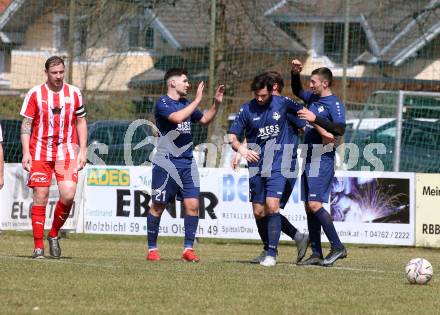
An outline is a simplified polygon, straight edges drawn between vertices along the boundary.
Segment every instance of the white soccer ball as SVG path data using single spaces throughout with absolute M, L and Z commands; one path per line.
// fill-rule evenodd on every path
M 412 284 L 426 284 L 432 279 L 433 275 L 433 269 L 431 264 L 428 260 L 421 258 L 414 258 L 408 262 L 405 269 L 406 273 L 407 280 Z

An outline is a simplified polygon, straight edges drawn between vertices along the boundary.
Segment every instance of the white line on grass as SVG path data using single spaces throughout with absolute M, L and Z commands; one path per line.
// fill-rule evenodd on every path
M 362 268 L 349 267 L 333 266 L 328 267 L 314 266 L 297 266 L 293 265 L 294 267 L 303 268 L 312 268 L 322 270 L 335 271 L 333 270 L 340 271 L 350 271 L 354 272 L 359 273 L 369 274 L 368 278 L 372 279 L 376 278 L 381 279 L 383 279 L 383 276 L 374 276 L 374 274 L 381 274 L 383 275 L 388 274 L 399 275 L 403 275 L 403 273 L 402 272 L 394 271 L 389 271 L 376 269 Z
M 42 263 L 48 263 L 65 264 L 76 265 L 93 267 L 108 268 L 116 268 L 114 269 L 122 268 L 122 266 L 108 265 L 90 263 L 84 262 L 86 263 L 68 261 L 64 260 L 50 258 L 38 259 L 33 259 L 29 257 L 21 257 L 7 256 L 1 255 L 0 258 L 5 259 L 18 260 L 22 260 L 35 262 Z
M 342 270 L 359 272 L 363 272 L 378 273 L 389 273 L 389 271 L 374 269 L 363 268 L 345 267 L 331 266 L 333 267 L 326 267 L 330 269 Z M 393 272 L 396 273 L 398 272 Z
M 322 270 L 335 270 L 352 271 L 356 272 L 375 273 L 390 273 L 389 271 L 374 269 L 363 268 L 347 267 L 330 266 L 326 267 L 316 265 L 304 266 L 300 266 L 292 265 L 292 267 L 303 268 L 310 268 Z
M 65 260 L 46 258 L 38 261 L 43 263 L 47 262 L 48 263 L 62 264 L 82 266 L 101 268 L 120 269 L 126 269 L 143 270 L 147 271 L 148 269 L 142 267 L 138 268 L 132 266 L 120 265 L 109 265 L 92 263 L 84 262 L 74 262 Z M 376 269 L 361 268 L 349 267 L 332 266 L 332 267 L 308 266 L 301 266 L 291 265 L 292 267 L 304 269 L 315 268 L 321 270 L 326 270 L 330 271 L 335 270 L 349 271 L 365 273 L 397 274 L 401 274 L 401 272 L 393 271 L 388 271 Z M 20 257 L 0 255 L 0 259 L 22 260 L 31 261 L 37 261 L 37 260 L 26 257 Z M 146 262 L 145 266 L 148 266 L 148 262 Z M 286 273 L 281 275 L 286 276 Z M 229 273 L 232 271 L 228 271 Z

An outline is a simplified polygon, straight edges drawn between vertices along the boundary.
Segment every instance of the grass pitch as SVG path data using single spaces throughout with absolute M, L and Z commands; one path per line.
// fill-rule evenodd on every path
M 398 247 L 379 247 L 348 245 L 349 257 L 336 263 L 334 267 L 297 267 L 291 263 L 297 251 L 291 243 L 283 243 L 279 249 L 278 266 L 270 268 L 249 264 L 248 260 L 261 251 L 259 243 L 202 239 L 197 246 L 197 252 L 203 260 L 197 265 L 180 261 L 183 239 L 159 237 L 159 244 L 162 261 L 152 263 L 145 260 L 145 237 L 108 236 L 69 234 L 67 239 L 60 240 L 64 257 L 59 260 L 48 259 L 36 261 L 29 258 L 33 243 L 31 234 L 27 232 L 3 232 L 0 236 L 0 314 L 147 314 L 257 314 L 440 314 L 440 286 L 436 272 L 440 272 L 440 256 L 438 250 Z M 434 270 L 434 278 L 427 286 L 410 285 L 405 278 L 404 269 L 406 262 L 415 257 L 424 257 L 432 263 Z

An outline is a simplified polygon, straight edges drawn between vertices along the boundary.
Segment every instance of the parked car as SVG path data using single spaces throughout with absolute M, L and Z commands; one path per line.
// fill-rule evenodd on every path
M 403 118 L 409 119 L 412 118 L 440 118 L 440 92 L 414 91 L 409 91 L 405 90 L 401 91 L 403 95 Z M 376 90 L 368 98 L 367 102 L 368 106 L 368 111 L 364 112 L 364 114 L 369 115 L 368 118 L 373 117 L 395 117 L 399 102 L 399 91 L 381 90 Z
M 139 165 L 145 162 L 150 162 L 150 155 L 153 151 L 155 147 L 153 143 L 149 143 L 137 149 L 137 145 L 147 138 L 153 141 L 155 136 L 155 132 L 152 127 L 145 124 L 138 126 L 135 130 L 130 144 L 124 144 L 125 135 L 132 121 L 107 120 L 92 122 L 88 128 L 89 162 L 93 164 L 99 164 L 103 162 L 107 165 L 125 165 L 129 162 L 124 159 L 124 149 L 127 145 L 131 145 L 126 149 L 131 151 L 133 165 Z M 108 154 L 100 154 L 96 147 L 100 144 L 105 144 L 108 149 Z M 93 151 L 95 155 L 103 161 L 91 158 L 90 151 Z
M 348 143 L 349 142 L 355 142 L 360 139 L 364 139 L 372 132 L 378 128 L 394 120 L 394 118 L 365 118 L 363 119 L 348 119 L 346 122 L 346 127 L 344 135 L 344 142 Z
M 5 119 L 0 120 L 0 124 L 2 128 L 3 142 L 2 144 L 4 152 L 4 158 L 6 163 L 21 163 L 22 157 L 22 152 L 20 135 L 21 121 L 19 120 Z
M 409 119 L 402 122 L 402 130 L 400 154 L 400 171 L 417 172 L 440 172 L 440 161 L 438 158 L 440 155 L 440 121 L 435 119 Z M 360 140 L 358 143 L 362 152 L 363 148 L 370 143 L 383 143 L 386 147 L 386 154 L 381 155 L 377 155 L 382 161 L 386 171 L 392 171 L 393 167 L 396 135 L 396 121 L 393 120 L 370 133 L 366 138 Z M 358 167 L 365 166 L 372 166 L 362 158 L 358 164 Z

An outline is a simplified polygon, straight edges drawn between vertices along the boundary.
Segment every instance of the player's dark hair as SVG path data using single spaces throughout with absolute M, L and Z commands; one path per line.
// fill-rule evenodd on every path
M 269 71 L 268 70 L 267 75 L 273 78 L 274 82 L 278 85 L 278 89 L 280 93 L 281 93 L 284 87 L 284 81 L 280 73 L 276 71 Z
M 168 70 L 167 71 L 164 76 L 164 81 L 167 82 L 169 78 L 175 76 L 188 75 L 188 71 L 186 69 L 182 68 L 172 68 Z
M 268 73 L 263 73 L 261 74 L 256 76 L 253 80 L 251 84 L 251 91 L 255 92 L 256 91 L 266 88 L 269 92 L 272 91 L 275 81 L 273 77 L 268 75 Z
M 324 80 L 328 81 L 328 86 L 331 87 L 332 85 L 332 80 L 333 76 L 331 70 L 326 67 L 320 67 L 322 68 L 318 68 L 312 71 L 311 75 L 318 75 L 320 76 L 322 80 Z
M 55 66 L 62 64 L 64 67 L 64 61 L 61 57 L 57 56 L 52 56 L 46 60 L 45 65 L 45 69 L 48 70 L 49 70 L 50 67 Z

